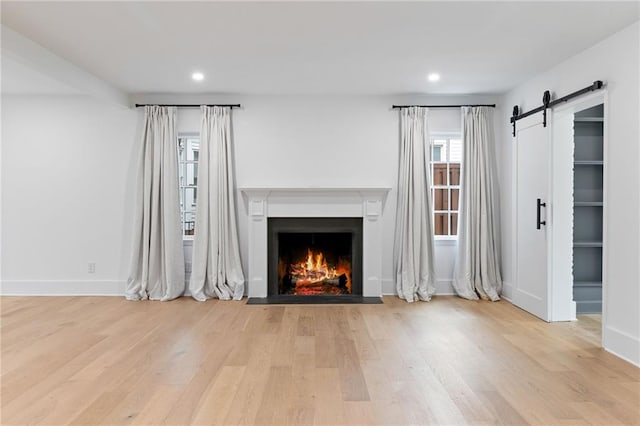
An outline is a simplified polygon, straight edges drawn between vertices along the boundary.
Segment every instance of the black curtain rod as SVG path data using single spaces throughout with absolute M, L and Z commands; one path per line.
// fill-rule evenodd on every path
M 497 104 L 469 104 L 467 105 L 392 105 L 392 109 L 401 109 L 414 107 L 437 108 L 449 108 L 472 107 L 490 107 L 495 108 Z
M 242 104 L 185 104 L 135 104 L 136 108 L 140 107 L 151 106 L 171 107 L 186 108 L 198 108 L 203 105 L 205 106 L 212 107 L 216 106 L 221 107 L 240 108 Z
M 558 104 L 569 101 L 574 98 L 590 92 L 604 88 L 604 84 L 601 80 L 596 80 L 591 85 L 579 90 L 557 99 L 551 101 L 551 95 L 549 90 L 545 91 L 543 95 L 543 105 L 524 113 L 520 113 L 519 108 L 517 105 L 513 107 L 513 114 L 509 121 L 513 124 L 513 136 L 516 136 L 516 121 L 542 111 L 543 113 L 543 126 L 546 127 L 546 110 Z

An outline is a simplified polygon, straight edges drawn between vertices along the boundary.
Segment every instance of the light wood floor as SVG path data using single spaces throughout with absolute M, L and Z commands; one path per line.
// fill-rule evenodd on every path
M 196 302 L 186 298 L 171 302 L 128 302 L 121 298 L 94 297 L 20 298 L 3 297 L 1 301 L 2 366 L 1 387 L 1 424 L 278 424 L 451 424 L 640 424 L 640 370 L 599 348 L 590 321 L 547 324 L 505 302 L 472 302 L 452 297 L 436 297 L 432 302 L 409 304 L 388 296 L 384 305 L 330 305 L 247 306 L 244 302 Z

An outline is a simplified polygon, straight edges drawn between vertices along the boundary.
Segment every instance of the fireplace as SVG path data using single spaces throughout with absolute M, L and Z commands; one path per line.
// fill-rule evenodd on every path
M 362 218 L 308 218 L 268 218 L 268 296 L 274 296 L 335 297 L 362 296 Z
M 340 303 L 362 303 L 357 300 L 381 300 L 383 255 L 382 236 L 382 217 L 385 199 L 391 188 L 332 188 L 310 187 L 302 188 L 246 187 L 240 189 L 245 205 L 247 217 L 248 283 L 249 303 L 324 303 L 328 298 Z M 358 230 L 330 229 L 329 225 L 322 230 L 303 230 L 289 229 L 288 232 L 310 233 L 341 232 L 360 233 L 350 248 L 358 254 L 352 254 L 352 294 L 342 294 L 334 296 L 320 296 L 313 297 L 290 295 L 278 295 L 277 256 L 275 261 L 271 256 L 279 252 L 269 245 L 277 244 L 273 237 L 269 238 L 269 229 L 282 218 L 283 223 L 315 218 L 337 220 L 333 223 L 344 227 L 347 222 L 354 220 L 359 222 Z M 303 256 L 309 256 L 303 247 Z

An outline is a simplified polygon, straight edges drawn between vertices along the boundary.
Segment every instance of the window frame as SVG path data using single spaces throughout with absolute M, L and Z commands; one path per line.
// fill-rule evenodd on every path
M 434 240 L 442 243 L 448 241 L 457 241 L 458 237 L 458 233 L 451 235 L 452 222 L 451 217 L 453 213 L 457 214 L 458 222 L 457 232 L 459 230 L 460 206 L 461 182 L 457 185 L 451 185 L 450 164 L 451 140 L 459 139 L 463 145 L 462 132 L 433 132 L 429 134 L 429 168 L 431 180 L 430 188 L 432 223 L 435 223 L 436 214 L 440 214 L 444 213 L 448 215 L 447 226 L 447 235 L 434 235 Z M 446 164 L 447 185 L 435 185 L 433 181 L 434 179 L 434 164 Z M 444 153 L 441 149 L 441 158 L 443 158 L 442 154 L 445 153 L 447 161 L 434 161 L 432 157 L 433 153 L 434 141 L 438 139 L 444 139 L 446 140 Z M 436 189 L 442 189 L 447 190 L 447 210 L 435 210 L 435 193 Z M 452 190 L 458 190 L 458 210 L 452 210 Z M 459 164 L 462 169 L 462 157 Z

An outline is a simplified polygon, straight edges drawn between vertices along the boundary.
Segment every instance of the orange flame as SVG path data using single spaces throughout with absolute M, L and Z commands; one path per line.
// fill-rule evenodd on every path
M 322 252 L 314 253 L 312 250 L 308 249 L 307 257 L 304 261 L 291 265 L 291 271 L 292 275 L 303 278 L 308 278 L 317 281 L 325 279 L 332 279 L 339 276 L 336 272 L 336 268 L 329 268 L 326 260 Z
M 342 276 L 346 277 L 346 281 L 345 285 L 348 293 L 351 293 L 351 264 L 341 258 L 336 266 L 329 266 L 323 252 L 314 253 L 311 249 L 308 249 L 306 259 L 294 264 L 290 265 L 290 272 L 292 276 L 296 278 L 296 294 L 320 294 L 325 293 L 336 294 L 340 294 L 341 290 L 335 285 L 326 285 L 328 281 L 335 280 L 339 280 Z

